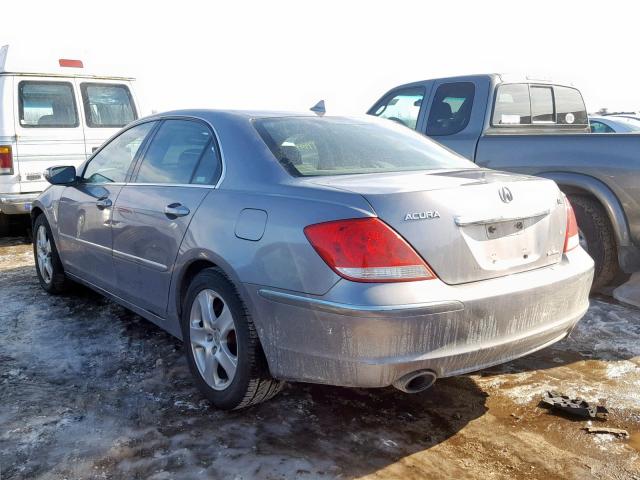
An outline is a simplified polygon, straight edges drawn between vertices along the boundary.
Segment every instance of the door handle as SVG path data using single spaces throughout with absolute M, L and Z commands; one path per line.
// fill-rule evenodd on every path
M 188 208 L 179 203 L 173 203 L 166 206 L 164 210 L 165 215 L 170 218 L 182 217 L 189 215 L 190 211 Z
M 103 209 L 108 208 L 112 206 L 112 201 L 108 198 L 104 198 L 96 201 L 96 205 L 98 209 L 103 210 Z

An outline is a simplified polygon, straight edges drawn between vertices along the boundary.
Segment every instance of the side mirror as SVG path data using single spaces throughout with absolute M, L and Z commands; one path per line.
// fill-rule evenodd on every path
M 45 179 L 50 183 L 54 185 L 72 185 L 76 183 L 76 171 L 75 167 L 71 166 L 60 166 L 56 167 L 51 167 L 46 169 L 44 173 Z

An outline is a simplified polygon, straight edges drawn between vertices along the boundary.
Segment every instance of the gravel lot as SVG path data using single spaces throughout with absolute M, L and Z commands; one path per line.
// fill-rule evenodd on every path
M 432 389 L 417 395 L 406 395 L 392 389 L 362 390 L 300 384 L 289 385 L 276 399 L 247 411 L 224 413 L 209 407 L 192 385 L 180 343 L 143 319 L 85 289 L 64 297 L 50 297 L 37 286 L 30 245 L 20 236 L 0 240 L 0 479 L 273 478 L 429 478 L 536 479 L 575 478 L 640 479 L 640 311 L 602 298 L 594 299 L 588 314 L 569 339 L 529 357 L 475 375 L 439 380 Z M 556 416 L 538 407 L 539 397 L 549 388 L 605 403 L 612 413 L 603 425 L 627 429 L 632 437 L 627 440 L 582 431 L 589 423 Z

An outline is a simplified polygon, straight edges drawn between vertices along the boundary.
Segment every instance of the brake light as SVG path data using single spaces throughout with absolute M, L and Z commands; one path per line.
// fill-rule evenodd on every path
M 566 214 L 567 218 L 566 225 L 566 230 L 564 246 L 564 252 L 567 252 L 575 248 L 579 245 L 579 232 L 577 222 L 574 211 L 567 197 L 565 197 Z
M 59 59 L 59 66 L 61 67 L 82 68 L 83 68 L 83 63 L 81 60 L 71 59 Z
M 361 282 L 396 282 L 434 279 L 436 276 L 425 262 L 401 236 L 378 218 L 360 218 L 334 221 L 306 226 L 304 232 L 308 240 L 327 265 L 339 275 L 349 280 Z
M 13 166 L 12 151 L 10 146 L 0 146 L 0 175 L 13 175 Z

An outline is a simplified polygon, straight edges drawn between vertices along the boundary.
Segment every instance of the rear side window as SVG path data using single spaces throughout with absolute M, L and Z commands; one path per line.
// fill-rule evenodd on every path
M 573 88 L 560 86 L 555 86 L 554 89 L 557 113 L 557 123 L 568 125 L 586 125 L 588 122 L 588 118 L 585 105 L 579 90 Z
M 424 88 L 420 87 L 405 88 L 407 89 L 398 90 L 388 96 L 372 109 L 369 113 L 375 116 L 392 120 L 415 130 L 421 105 L 424 98 Z
M 212 134 L 208 127 L 198 121 L 182 120 L 165 120 L 153 138 L 145 154 L 137 175 L 135 182 L 140 183 L 153 183 L 184 184 L 195 183 L 206 184 L 211 182 L 217 173 L 216 168 L 218 160 L 215 150 L 212 150 L 213 142 Z
M 23 81 L 19 84 L 19 122 L 22 127 L 31 128 L 73 128 L 79 125 L 73 87 L 71 83 L 65 82 L 55 82 Z
M 474 84 L 470 82 L 445 83 L 437 88 L 427 122 L 427 135 L 435 136 L 442 135 L 451 135 L 460 132 L 468 125 L 472 109 L 475 90 Z
M 492 121 L 492 124 L 497 126 L 506 125 L 518 125 L 531 123 L 531 107 L 529 95 L 529 88 L 527 84 L 505 84 L 499 86 L 497 90 Z
M 82 97 L 87 124 L 91 128 L 120 128 L 124 126 L 137 118 L 137 115 L 130 91 L 126 85 L 116 84 L 83 83 L 81 86 Z

